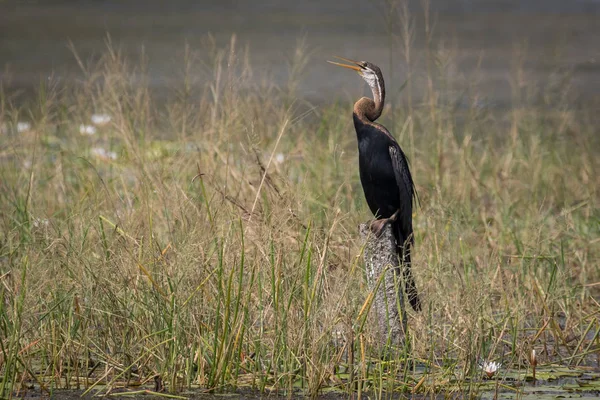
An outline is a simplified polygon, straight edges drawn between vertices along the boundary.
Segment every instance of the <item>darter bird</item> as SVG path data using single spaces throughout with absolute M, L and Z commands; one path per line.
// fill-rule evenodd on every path
M 396 241 L 396 247 L 407 295 L 412 308 L 416 311 L 421 311 L 421 306 L 416 286 L 411 270 L 411 250 L 414 244 L 412 220 L 412 211 L 416 196 L 416 191 L 405 154 L 397 142 L 385 127 L 375 121 L 380 117 L 384 106 L 385 96 L 385 88 L 383 76 L 379 67 L 369 62 L 352 60 L 336 57 L 351 64 L 344 64 L 328 61 L 333 64 L 354 70 L 366 81 L 372 91 L 373 99 L 362 97 L 354 104 L 353 119 L 358 141 L 360 179 L 369 208 L 377 219 L 370 226 L 378 236 L 387 222 L 391 223 Z

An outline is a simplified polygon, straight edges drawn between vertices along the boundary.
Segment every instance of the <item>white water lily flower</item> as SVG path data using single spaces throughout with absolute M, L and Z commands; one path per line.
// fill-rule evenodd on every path
M 91 149 L 91 154 L 101 159 L 108 160 L 116 160 L 117 156 L 116 152 L 104 150 L 106 149 L 103 148 L 97 147 Z
M 35 216 L 32 220 L 32 225 L 37 228 L 42 227 L 47 227 L 49 224 L 49 220 L 44 218 L 35 218 Z
M 501 363 L 483 361 L 479 363 L 479 367 L 486 373 L 488 377 L 492 377 L 501 367 Z
M 93 114 L 91 117 L 91 123 L 97 126 L 100 126 L 108 124 L 111 120 L 111 116 L 107 114 Z
M 29 131 L 31 128 L 31 124 L 28 122 L 18 122 L 17 125 L 17 132 L 22 133 Z
M 87 125 L 81 124 L 79 128 L 80 133 L 83 134 L 92 135 L 96 134 L 96 130 L 97 131 L 95 127 L 91 125 Z

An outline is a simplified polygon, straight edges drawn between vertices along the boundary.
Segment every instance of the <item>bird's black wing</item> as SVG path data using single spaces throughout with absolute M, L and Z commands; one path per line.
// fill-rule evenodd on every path
M 406 158 L 399 146 L 395 143 L 389 146 L 389 151 L 400 196 L 400 210 L 396 224 L 400 232 L 397 238 L 406 242 L 397 244 L 401 258 L 402 270 L 407 296 L 410 303 L 413 308 L 417 312 L 421 310 L 421 305 L 416 286 L 411 269 L 411 248 L 414 241 L 412 223 L 412 207 L 415 194 L 415 189 Z
M 415 196 L 415 189 L 406 158 L 404 154 L 397 144 L 389 146 L 389 152 L 392 163 L 396 181 L 400 194 L 400 211 L 398 216 L 398 220 L 400 224 L 404 238 L 409 239 L 411 243 L 413 242 L 412 235 L 412 212 L 413 200 Z

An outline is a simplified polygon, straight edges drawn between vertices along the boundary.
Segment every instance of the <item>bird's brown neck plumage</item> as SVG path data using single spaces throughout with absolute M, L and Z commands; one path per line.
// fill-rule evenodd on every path
M 373 94 L 373 99 L 363 97 L 356 102 L 354 106 L 354 113 L 360 118 L 366 121 L 374 122 L 381 116 L 385 100 L 385 88 L 383 78 L 379 75 L 375 81 L 368 82 Z

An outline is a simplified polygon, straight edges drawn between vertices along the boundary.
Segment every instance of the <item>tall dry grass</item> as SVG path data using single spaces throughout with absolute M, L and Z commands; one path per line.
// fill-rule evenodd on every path
M 409 155 L 421 202 L 414 215 L 416 244 L 413 269 L 425 304 L 422 314 L 409 313 L 410 351 L 402 350 L 393 361 L 380 361 L 363 308 L 368 292 L 363 276 L 356 225 L 370 218 L 359 182 L 350 104 L 313 107 L 293 97 L 306 62 L 303 41 L 292 58 L 290 83 L 283 90 L 255 75 L 249 53 L 233 39 L 224 49 L 209 41 L 203 51 L 186 50 L 178 82 L 164 103 L 155 101 L 143 61 L 128 60 L 110 44 L 101 59 L 91 65 L 80 59 L 86 82 L 73 86 L 43 85 L 29 107 L 15 107 L 10 93 L 2 93 L 0 116 L 6 130 L 0 137 L 0 262 L 1 396 L 21 393 L 32 385 L 44 388 L 80 388 L 110 392 L 125 385 L 148 384 L 159 376 L 173 393 L 196 387 L 213 390 L 247 387 L 290 394 L 299 389 L 312 397 L 327 388 L 380 394 L 396 390 L 476 394 L 480 389 L 479 359 L 502 361 L 504 374 L 527 370 L 530 351 L 537 348 L 539 362 L 577 365 L 598 362 L 599 217 L 598 137 L 591 109 L 570 110 L 567 97 L 547 109 L 534 107 L 526 84 L 515 63 L 515 106 L 506 113 L 496 113 L 478 103 L 477 81 L 453 81 L 451 52 L 442 48 L 430 48 L 431 66 L 424 72 L 411 71 L 412 81 L 425 80 L 429 89 L 422 104 L 411 93 L 416 85 L 406 86 L 411 105 L 401 104 L 382 118 Z M 79 127 L 98 111 L 110 115 L 112 120 L 91 136 L 79 134 Z M 458 107 L 452 86 L 464 84 L 468 107 Z M 31 130 L 18 132 L 20 120 L 31 120 Z M 203 70 L 202 80 L 190 72 Z

